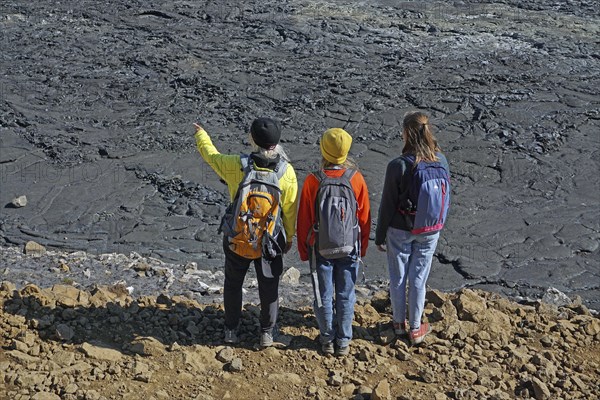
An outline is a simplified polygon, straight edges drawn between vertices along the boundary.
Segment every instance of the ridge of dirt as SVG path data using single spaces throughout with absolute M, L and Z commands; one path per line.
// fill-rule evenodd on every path
M 290 342 L 287 346 L 258 349 L 258 306 L 245 304 L 241 328 L 241 343 L 234 347 L 222 346 L 223 309 L 219 303 L 203 304 L 184 296 L 142 296 L 134 300 L 123 285 L 97 286 L 85 291 L 69 285 L 56 285 L 44 289 L 30 283 L 18 291 L 14 284 L 4 281 L 0 290 L 0 399 L 27 399 L 101 400 L 110 399 L 305 399 L 493 399 L 536 398 L 593 399 L 600 393 L 600 321 L 577 299 L 567 306 L 559 307 L 540 302 L 522 305 L 492 293 L 467 289 L 448 294 L 433 290 L 428 292 L 425 316 L 433 324 L 424 346 L 411 346 L 406 338 L 393 335 L 388 293 L 381 290 L 369 298 L 361 298 L 356 306 L 354 332 L 350 355 L 342 358 L 321 355 L 317 340 L 318 330 L 310 308 L 282 308 L 280 318 L 281 331 Z

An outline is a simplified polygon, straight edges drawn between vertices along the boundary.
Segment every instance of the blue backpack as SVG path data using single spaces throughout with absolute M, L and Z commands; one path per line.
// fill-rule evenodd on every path
M 440 162 L 428 162 L 422 161 L 415 165 L 415 157 L 411 155 L 402 156 L 413 167 L 410 175 L 409 190 L 407 204 L 402 204 L 399 210 L 401 214 L 409 214 L 414 220 L 411 232 L 413 234 L 433 233 L 441 230 L 446 220 L 450 203 L 450 180 L 449 173 Z

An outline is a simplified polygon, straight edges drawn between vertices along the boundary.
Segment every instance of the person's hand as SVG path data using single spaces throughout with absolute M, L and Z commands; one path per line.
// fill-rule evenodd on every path
M 378 250 L 382 252 L 386 252 L 386 248 L 385 245 L 377 245 Z
M 293 243 L 291 242 L 287 242 L 285 247 L 283 251 L 284 254 L 286 254 L 291 250 Z
M 196 127 L 196 132 L 198 132 L 200 130 L 204 130 L 204 128 L 200 125 L 197 123 L 192 124 Z

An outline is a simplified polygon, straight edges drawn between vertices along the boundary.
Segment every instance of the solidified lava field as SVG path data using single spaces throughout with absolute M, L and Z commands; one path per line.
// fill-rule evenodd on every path
M 220 152 L 246 151 L 248 125 L 256 116 L 270 116 L 283 122 L 283 140 L 301 182 L 320 160 L 318 138 L 327 127 L 343 127 L 355 137 L 352 152 L 367 179 L 375 221 L 386 163 L 401 153 L 400 125 L 404 112 L 417 109 L 430 113 L 437 137 L 450 162 L 453 186 L 451 216 L 440 240 L 429 283 L 434 289 L 453 290 L 467 285 L 513 296 L 540 296 L 550 285 L 572 296 L 580 295 L 590 308 L 600 309 L 600 15 L 600 5 L 594 1 L 374 1 L 362 2 L 290 0 L 229 2 L 112 0 L 108 1 L 1 1 L 0 12 L 0 246 L 20 245 L 30 240 L 64 251 L 137 253 L 175 263 L 196 261 L 201 268 L 218 269 L 223 261 L 216 227 L 228 200 L 224 186 L 195 151 L 192 122 L 204 124 Z M 372 246 L 365 260 L 368 279 L 386 279 L 386 258 Z M 29 204 L 21 208 L 9 206 L 13 198 L 26 194 Z M 294 250 L 285 262 L 306 272 Z

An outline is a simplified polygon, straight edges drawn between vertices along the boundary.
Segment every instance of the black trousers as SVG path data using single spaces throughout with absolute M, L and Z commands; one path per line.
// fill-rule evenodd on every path
M 256 273 L 258 282 L 258 287 L 260 302 L 260 326 L 262 332 L 270 332 L 276 324 L 278 313 L 278 294 L 279 282 L 283 269 L 283 260 L 281 255 L 272 260 L 270 263 L 272 278 L 264 276 L 261 257 L 253 260 L 242 257 L 231 251 L 227 245 L 227 239 L 224 238 L 223 245 L 225 257 L 224 305 L 225 311 L 225 327 L 228 329 L 236 329 L 240 322 L 242 307 L 242 288 L 245 277 L 251 263 L 254 263 Z

